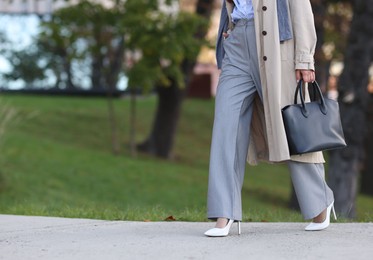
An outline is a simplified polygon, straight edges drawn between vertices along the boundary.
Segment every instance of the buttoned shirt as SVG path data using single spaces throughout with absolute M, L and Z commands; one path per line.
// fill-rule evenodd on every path
M 233 22 L 236 22 L 241 19 L 247 19 L 249 20 L 254 18 L 254 12 L 253 7 L 252 0 L 234 0 L 235 5 L 234 9 L 232 13 L 232 18 Z

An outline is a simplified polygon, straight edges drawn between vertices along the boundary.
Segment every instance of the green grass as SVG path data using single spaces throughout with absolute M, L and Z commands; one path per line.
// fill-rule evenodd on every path
M 117 157 L 111 153 L 109 123 L 107 117 L 106 99 L 94 98 L 88 99 L 61 97 L 5 96 L 1 98 L 18 111 L 17 117 L 0 144 L 0 214 L 16 214 L 90 218 L 150 221 L 163 220 L 172 214 L 177 220 L 192 221 L 205 221 L 209 152 L 214 105 L 213 101 L 189 100 L 185 102 L 174 151 L 175 155 L 172 161 L 161 160 L 142 155 L 132 158 L 128 153 L 129 119 L 129 103 L 127 99 L 116 100 L 115 105 L 120 125 L 122 152 Z M 286 166 L 262 164 L 255 167 L 248 167 L 243 189 L 244 221 L 302 221 L 300 214 L 287 208 L 290 191 L 290 181 Z M 156 98 L 146 97 L 138 100 L 137 140 L 141 142 L 147 135 L 152 122 Z M 371 221 L 373 217 L 373 197 L 358 196 L 358 221 Z

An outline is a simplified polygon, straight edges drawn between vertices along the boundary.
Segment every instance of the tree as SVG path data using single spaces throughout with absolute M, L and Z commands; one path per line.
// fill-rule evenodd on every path
M 7 60 L 8 60 L 14 69 L 10 72 L 4 73 L 3 77 L 5 81 L 12 81 L 17 79 L 22 78 L 25 83 L 27 87 L 35 87 L 46 78 L 46 75 L 43 64 L 40 64 L 40 56 L 37 47 L 34 45 L 24 50 L 13 52 L 6 50 L 2 50 L 2 53 Z
M 367 127 L 366 114 L 369 102 L 372 98 L 368 93 L 367 88 L 369 81 L 369 68 L 372 62 L 373 56 L 373 32 L 371 24 L 373 23 L 373 0 L 357 0 L 353 2 L 353 16 L 347 48 L 345 54 L 344 62 L 345 66 L 339 80 L 338 88 L 340 92 L 339 98 L 342 124 L 344 128 L 345 136 L 348 146 L 347 148 L 330 152 L 329 183 L 335 194 L 335 205 L 336 209 L 342 216 L 352 218 L 356 216 L 355 202 L 358 188 L 358 177 L 363 165 L 363 161 L 365 156 L 364 149 L 365 138 L 367 135 Z
M 167 131 L 177 126 L 168 120 L 163 120 L 163 118 L 170 119 L 169 115 L 179 114 L 180 107 L 173 105 L 180 101 L 180 95 L 170 96 L 165 99 L 163 93 L 182 93 L 186 85 L 183 68 L 183 64 L 195 59 L 203 42 L 203 39 L 194 37 L 199 28 L 206 26 L 204 20 L 194 14 L 183 12 L 166 12 L 158 9 L 157 15 L 153 12 L 159 8 L 163 9 L 176 1 L 163 2 L 163 7 L 159 5 L 159 1 L 128 1 L 125 6 L 132 15 L 130 19 L 127 17 L 125 21 L 125 27 L 129 29 L 128 33 L 130 36 L 128 40 L 128 44 L 133 58 L 132 67 L 128 70 L 129 84 L 133 94 L 137 92 L 135 89 L 149 90 L 155 87 L 159 100 L 155 124 L 156 134 L 151 135 L 161 142 L 149 142 L 158 146 L 164 146 L 168 140 L 172 139 L 174 135 L 174 131 Z M 134 155 L 136 147 L 135 147 L 133 126 L 135 123 L 135 99 L 136 95 L 132 95 L 131 110 L 131 123 L 132 127 L 131 136 L 131 151 Z M 142 151 L 147 152 L 159 156 L 163 156 L 159 149 L 156 151 L 143 149 Z M 145 24 L 146 26 L 139 28 L 139 24 Z M 160 111 L 159 107 L 168 109 Z
M 191 78 L 192 71 L 195 64 L 197 54 L 196 52 L 192 58 L 189 57 L 182 60 L 180 65 L 182 70 L 183 77 L 181 82 L 181 77 L 170 76 L 167 80 L 169 83 L 166 88 L 160 84 L 155 85 L 158 98 L 158 103 L 152 128 L 148 138 L 142 143 L 138 145 L 138 149 L 143 152 L 149 153 L 164 158 L 170 158 L 173 145 L 182 105 L 187 89 L 188 83 Z M 209 20 L 214 2 L 213 0 L 198 0 L 196 7 L 196 14 Z M 204 26 L 200 26 L 199 29 L 194 34 L 196 40 L 204 40 L 208 28 L 207 24 Z
M 167 11 L 177 0 L 115 0 L 109 1 L 113 6 L 108 8 L 89 0 L 82 0 L 76 4 L 56 11 L 49 20 L 44 21 L 41 26 L 42 32 L 37 36 L 38 56 L 42 57 L 44 66 L 42 70 L 49 69 L 54 72 L 58 86 L 62 85 L 66 88 L 74 88 L 79 83 L 77 69 L 82 74 L 89 75 L 92 88 L 102 88 L 108 91 L 108 100 L 109 114 L 113 135 L 113 151 L 118 153 L 118 142 L 114 110 L 110 97 L 113 89 L 117 84 L 119 73 L 125 72 L 129 79 L 129 87 L 148 91 L 156 86 L 158 93 L 165 93 L 169 90 L 181 93 L 186 84 L 186 78 L 184 74 L 194 61 L 203 42 L 202 37 L 194 37 L 201 28 L 206 28 L 204 20 L 191 13 Z M 28 60 L 38 68 L 37 59 L 32 59 L 28 56 Z M 179 113 L 179 107 L 162 112 Z M 174 103 L 173 97 L 165 102 Z M 162 96 L 160 95 L 160 103 L 164 104 Z M 26 74 L 17 76 L 27 78 Z M 165 126 L 172 125 L 165 122 Z M 137 59 L 132 59 L 135 55 Z
M 83 87 L 82 81 L 91 83 L 85 83 L 84 87 L 90 87 L 94 89 L 105 89 L 109 87 L 116 87 L 119 75 L 122 71 L 122 67 L 124 55 L 123 44 L 124 33 L 119 25 L 121 15 L 120 10 L 112 8 L 106 8 L 99 4 L 87 0 L 83 0 L 74 5 L 59 9 L 50 16 L 41 16 L 40 32 L 36 37 L 32 47 L 21 50 L 8 50 L 8 59 L 14 70 L 6 75 L 8 79 L 16 79 L 20 78 L 29 83 L 35 80 L 46 78 L 46 74 L 39 71 L 48 71 L 49 75 L 53 74 L 54 84 L 49 82 L 48 88 L 53 87 L 63 89 L 74 89 Z
M 66 74 L 67 88 L 75 88 L 73 81 L 74 74 L 73 61 L 79 63 L 83 68 L 86 63 L 90 67 L 89 71 L 91 84 L 91 89 L 104 89 L 107 93 L 109 123 L 111 131 L 111 138 L 112 150 L 114 154 L 118 154 L 120 149 L 120 145 L 116 114 L 113 103 L 113 93 L 116 88 L 120 74 L 123 70 L 124 55 L 125 49 L 124 43 L 125 29 L 121 24 L 124 15 L 123 8 L 106 8 L 100 4 L 84 0 L 77 4 L 59 10 L 54 13 L 50 20 L 42 23 L 42 32 L 39 36 L 38 40 L 41 52 L 49 54 L 50 60 L 49 67 L 57 68 L 56 75 L 59 75 L 58 71 L 62 71 Z M 61 77 L 57 77 L 57 85 L 61 81 Z
M 43 22 L 41 26 L 42 30 L 38 40 L 43 52 L 47 52 L 52 54 L 53 61 L 61 64 L 58 69 L 65 72 L 68 76 L 67 86 L 73 87 L 72 82 L 74 77 L 79 77 L 72 71 L 80 69 L 78 65 L 73 68 L 73 62 L 78 63 L 82 67 L 87 66 L 90 77 L 91 84 L 91 88 L 96 89 L 110 89 L 116 87 L 119 75 L 122 70 L 122 66 L 124 58 L 124 28 L 120 25 L 123 14 L 122 8 L 106 8 L 100 4 L 84 0 L 75 5 L 60 9 L 53 14 L 50 20 Z M 51 67 L 57 67 L 51 63 Z

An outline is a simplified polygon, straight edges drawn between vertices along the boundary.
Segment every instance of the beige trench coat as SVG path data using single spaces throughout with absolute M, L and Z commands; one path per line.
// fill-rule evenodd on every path
M 309 0 L 288 0 L 289 4 L 289 11 L 293 33 L 293 39 L 284 42 L 280 45 L 276 4 L 276 0 L 252 0 L 254 9 L 256 36 L 259 64 L 263 95 L 263 104 L 257 95 L 256 99 L 251 128 L 251 134 L 248 157 L 248 162 L 254 165 L 261 161 L 279 162 L 289 160 L 312 163 L 321 163 L 325 161 L 321 152 L 312 153 L 295 156 L 290 157 L 288 147 L 287 140 L 283 124 L 281 112 L 281 108 L 289 104 L 293 103 L 294 93 L 296 85 L 295 69 L 314 69 L 314 54 L 316 43 L 316 34 L 311 6 Z M 233 5 L 227 2 L 227 6 L 229 17 L 233 9 Z M 266 30 L 266 34 L 261 33 Z

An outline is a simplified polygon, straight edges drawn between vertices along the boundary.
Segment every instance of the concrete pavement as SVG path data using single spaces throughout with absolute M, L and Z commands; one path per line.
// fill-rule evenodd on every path
M 231 235 L 225 238 L 208 238 L 203 236 L 204 231 L 212 227 L 214 223 L 172 222 L 138 222 L 77 219 L 0 215 L 0 259 L 87 259 L 174 259 L 277 259 L 365 259 L 373 259 L 373 223 L 333 223 L 327 230 L 316 232 L 303 232 L 306 223 L 242 223 L 242 235 L 237 235 L 236 225 L 232 226 Z

